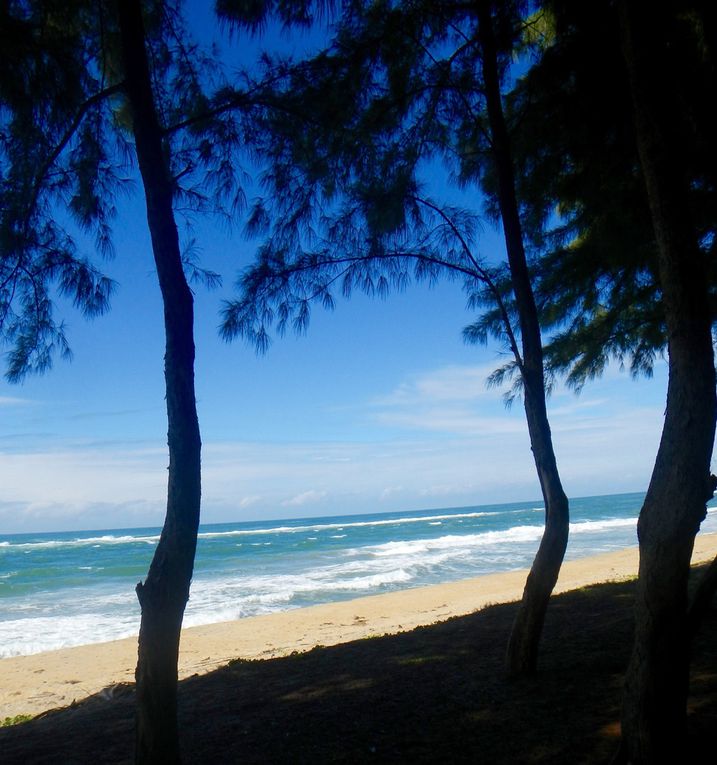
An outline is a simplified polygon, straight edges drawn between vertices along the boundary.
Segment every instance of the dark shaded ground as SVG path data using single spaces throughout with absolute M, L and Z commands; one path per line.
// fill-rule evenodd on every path
M 543 763 L 572 765 L 608 762 L 616 747 L 621 681 L 631 642 L 632 583 L 597 586 L 556 597 L 548 612 L 539 673 L 529 680 L 507 683 L 501 674 L 502 654 L 516 605 L 502 605 L 403 635 L 369 639 L 281 659 L 235 663 L 208 675 L 188 679 L 180 685 L 180 719 L 184 763 Z M 110 701 L 95 697 L 73 707 L 52 712 L 25 723 L 0 730 L 0 760 L 4 765 L 46 763 L 66 765 L 132 762 L 133 692 L 126 686 Z M 690 749 L 683 763 L 706 761 L 699 752 L 715 752 L 717 740 L 717 613 L 712 609 L 695 644 L 690 705 Z

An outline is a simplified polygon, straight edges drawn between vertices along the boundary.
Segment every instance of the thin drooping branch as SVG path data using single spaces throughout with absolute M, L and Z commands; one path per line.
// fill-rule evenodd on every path
M 495 282 L 474 256 L 465 239 L 451 218 L 438 206 L 425 199 L 414 197 L 415 201 L 425 205 L 436 212 L 449 226 L 460 243 L 465 255 L 473 265 L 476 275 L 489 289 L 498 307 L 511 350 L 521 373 L 523 372 L 523 361 L 504 300 Z
M 228 113 L 252 107 L 261 107 L 283 112 L 290 116 L 299 118 L 307 122 L 312 122 L 311 115 L 290 107 L 282 98 L 272 97 L 270 86 L 283 79 L 285 75 L 280 73 L 271 76 L 257 83 L 245 91 L 232 90 L 231 94 L 219 100 L 216 105 L 197 114 L 163 128 L 162 133 L 164 138 L 170 137 L 182 130 L 206 123 Z
M 92 108 L 106 99 L 122 91 L 125 83 L 118 83 L 96 93 L 85 101 L 80 107 L 72 122 L 39 169 L 33 183 L 33 189 L 28 207 L 26 221 L 30 217 L 36 205 L 48 173 L 69 143 L 81 125 L 85 116 Z

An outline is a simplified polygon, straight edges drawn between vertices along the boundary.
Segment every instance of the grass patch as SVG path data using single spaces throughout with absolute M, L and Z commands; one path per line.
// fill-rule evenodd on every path
M 7 727 L 17 725 L 29 721 L 33 719 L 33 715 L 27 714 L 22 714 L 11 717 L 6 717 L 0 721 L 0 727 Z

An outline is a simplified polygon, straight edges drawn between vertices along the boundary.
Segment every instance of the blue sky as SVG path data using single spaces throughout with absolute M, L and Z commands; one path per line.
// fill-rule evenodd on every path
M 199 232 L 203 259 L 225 275 L 225 286 L 217 292 L 197 291 L 197 396 L 203 439 L 203 521 L 207 522 L 444 507 L 539 498 L 540 493 L 532 462 L 521 402 L 506 411 L 499 391 L 486 388 L 485 378 L 502 358 L 497 347 L 465 346 L 460 329 L 471 320 L 460 286 L 415 287 L 381 302 L 359 296 L 339 302 L 333 314 L 315 309 L 307 336 L 278 338 L 262 358 L 241 341 L 228 345 L 217 338 L 218 309 L 238 270 L 249 263 L 254 251 L 245 241 L 226 237 L 209 224 Z M 50 373 L 15 386 L 0 382 L 0 486 L 0 532 L 160 525 L 163 519 L 167 468 L 161 305 L 139 198 L 128 205 L 117 235 L 117 258 L 104 266 L 119 283 L 110 314 L 89 323 L 71 309 L 65 313 L 75 360 L 57 363 Z M 578 395 L 559 388 L 550 399 L 550 411 L 559 462 L 568 494 L 578 496 L 645 489 L 657 448 L 664 405 L 666 369 L 661 363 L 653 380 L 633 381 L 615 368 Z M 489 233 L 486 247 L 499 254 L 500 238 Z
M 203 221 L 195 231 L 202 262 L 224 275 L 224 287 L 214 293 L 196 289 L 197 398 L 203 439 L 203 522 L 209 522 L 446 507 L 539 498 L 521 402 L 506 411 L 499 391 L 486 389 L 485 378 L 501 359 L 498 348 L 465 346 L 460 329 L 472 320 L 459 284 L 412 288 L 383 302 L 357 296 L 328 314 L 316 308 L 307 337 L 278 339 L 262 358 L 240 340 L 228 346 L 217 338 L 220 299 L 231 294 L 233 279 L 253 256 L 252 247 L 237 235 L 232 237 L 212 221 Z M 29 379 L 20 386 L 0 382 L 0 533 L 161 525 L 166 495 L 166 418 L 164 404 L 162 311 L 139 193 L 121 207 L 116 228 L 116 258 L 103 266 L 119 284 L 110 314 L 89 323 L 70 308 L 62 309 L 75 357 L 72 363 L 57 362 L 49 375 Z M 635 382 L 615 368 L 579 395 L 557 388 L 549 403 L 558 461 L 570 496 L 645 490 L 661 431 L 667 365 L 659 363 L 654 379 Z M 488 258 L 503 258 L 499 233 L 488 230 L 481 246 Z

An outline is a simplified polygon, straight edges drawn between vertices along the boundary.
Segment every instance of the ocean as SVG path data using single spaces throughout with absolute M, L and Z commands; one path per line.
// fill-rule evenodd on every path
M 365 514 L 280 521 L 263 521 L 201 526 L 199 536 L 194 579 L 183 625 L 187 626 L 206 624 L 418 586 L 456 580 L 530 566 L 542 534 L 544 509 L 540 502 L 516 503 L 397 513 Z M 139 608 L 133 587 L 145 576 L 159 535 L 158 527 L 101 531 L 0 535 L 0 657 L 30 654 L 57 648 L 106 641 L 138 634 Z M 571 534 L 566 558 L 572 559 L 636 545 L 636 521 L 643 497 L 642 493 L 571 499 Z M 717 511 L 711 507 L 702 530 L 717 531 Z

